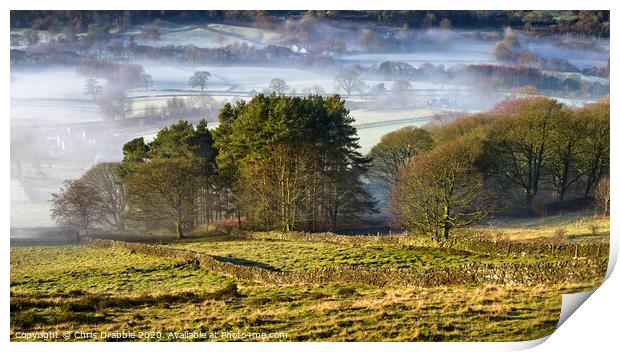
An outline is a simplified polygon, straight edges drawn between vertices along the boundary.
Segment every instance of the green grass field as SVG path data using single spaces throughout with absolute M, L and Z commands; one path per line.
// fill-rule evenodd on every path
M 511 219 L 499 219 L 486 226 L 481 225 L 474 227 L 475 231 L 480 232 L 490 237 L 500 237 L 501 239 L 518 240 L 533 240 L 544 241 L 561 234 L 564 239 L 572 242 L 595 241 L 608 241 L 610 232 L 610 221 L 609 217 L 602 217 L 587 211 L 580 211 L 548 216 Z
M 121 248 L 104 248 L 81 245 L 43 245 L 25 244 L 11 247 L 11 340 L 43 340 L 42 335 L 24 335 L 24 333 L 69 332 L 68 339 L 60 334 L 51 340 L 183 340 L 228 341 L 232 340 L 309 341 L 506 341 L 537 339 L 552 333 L 559 317 L 562 293 L 578 292 L 596 287 L 602 278 L 579 284 L 520 286 L 445 286 L 426 288 L 388 286 L 380 287 L 344 283 L 285 285 L 271 285 L 233 279 L 205 270 L 196 264 L 148 256 Z M 235 239 L 219 234 L 179 241 L 167 239 L 165 245 L 207 253 L 235 264 L 291 271 L 343 265 L 376 268 L 451 266 L 475 262 L 494 263 L 534 263 L 561 260 L 551 256 L 501 256 L 438 248 L 427 248 L 398 245 L 355 245 L 317 242 Z M 502 228 L 514 235 L 543 239 L 561 228 L 570 228 L 573 234 L 579 233 L 589 219 L 586 215 L 577 213 L 557 218 L 548 217 L 542 221 L 527 219 L 501 223 Z M 122 331 L 135 333 L 133 337 L 112 335 Z M 581 241 L 597 241 L 601 239 L 584 236 Z M 75 336 L 74 332 L 91 332 L 96 334 Z M 189 332 L 207 335 L 168 335 Z
M 381 287 L 347 284 L 277 286 L 238 281 L 209 272 L 194 265 L 132 253 L 124 249 L 61 245 L 57 246 L 14 246 L 11 250 L 11 338 L 18 341 L 18 334 L 54 331 L 71 332 L 70 340 L 133 340 L 100 334 L 122 331 L 157 332 L 151 340 L 180 340 L 167 334 L 189 331 L 220 332 L 205 340 L 340 341 L 505 341 L 535 339 L 552 333 L 558 318 L 561 304 L 560 293 L 594 288 L 599 282 L 576 285 L 520 287 L 465 286 L 427 288 Z M 439 265 L 441 260 L 459 262 L 457 254 L 418 249 L 402 257 L 402 262 L 375 258 L 378 248 L 351 248 L 347 251 L 337 245 L 300 246 L 300 254 L 293 255 L 278 242 L 252 241 L 248 243 L 230 241 L 176 244 L 180 246 L 206 249 L 222 244 L 221 255 L 239 246 L 238 253 L 253 253 L 245 256 L 257 259 L 272 253 L 274 257 L 266 262 L 289 269 L 302 268 L 292 257 L 309 259 L 307 265 L 327 265 L 328 255 L 316 258 L 314 251 L 339 254 L 340 258 L 357 254 L 369 265 Z M 249 339 L 221 333 L 273 333 L 278 335 L 252 335 Z M 79 331 L 97 332 L 98 335 L 79 338 L 72 334 Z M 386 258 L 399 258 L 399 251 L 387 254 Z M 485 258 L 471 257 L 467 260 L 476 260 Z
M 552 261 L 560 259 L 546 256 L 532 257 L 511 257 L 476 254 L 463 251 L 435 248 L 426 248 L 403 246 L 377 245 L 369 246 L 355 246 L 343 244 L 323 243 L 308 243 L 284 241 L 240 240 L 228 240 L 216 237 L 188 241 L 172 244 L 173 247 L 203 252 L 220 257 L 225 260 L 244 265 L 255 265 L 267 268 L 285 270 L 293 270 L 310 269 L 343 265 L 367 267 L 371 268 L 388 267 L 408 267 L 451 266 L 464 264 L 472 262 L 497 263 L 517 262 L 524 263 Z

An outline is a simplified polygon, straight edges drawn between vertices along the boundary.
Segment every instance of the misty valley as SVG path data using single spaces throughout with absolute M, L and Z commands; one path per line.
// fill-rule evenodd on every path
M 182 341 L 524 341 L 544 337 L 554 332 L 560 315 L 561 294 L 594 289 L 605 279 L 610 241 L 610 11 L 154 11 L 19 11 L 11 11 L 10 46 L 11 340 Z
M 447 119 L 487 110 L 505 98 L 541 94 L 552 97 L 571 106 L 580 106 L 608 94 L 609 80 L 603 72 L 609 63 L 609 39 L 567 34 L 544 34 L 523 32 L 502 27 L 462 29 L 436 25 L 427 28 L 381 25 L 370 21 L 342 20 L 305 15 L 291 18 L 277 17 L 277 22 L 266 28 L 260 21 L 233 25 L 220 20 L 177 23 L 158 19 L 114 28 L 75 32 L 11 28 L 11 42 L 12 214 L 13 226 L 48 226 L 52 224 L 47 214 L 49 193 L 59 187 L 64 179 L 75 178 L 97 162 L 121 160 L 121 146 L 135 136 L 153 137 L 160 128 L 183 118 L 193 123 L 205 117 L 210 128 L 217 127 L 217 114 L 222 105 L 274 90 L 268 84 L 274 79 L 284 80 L 287 95 L 340 94 L 345 100 L 359 134 L 362 153 L 367 153 L 382 135 L 407 125 L 420 126 L 441 118 Z M 109 104 L 127 105 L 128 112 L 119 114 L 100 105 L 86 87 L 88 79 L 95 80 L 98 89 L 116 91 Z M 84 60 L 91 60 L 93 65 L 113 63 L 140 65 L 123 79 L 123 67 L 112 68 L 118 72 L 79 71 Z M 348 70 L 355 72 L 363 87 L 348 92 L 335 80 L 339 73 Z M 197 70 L 211 73 L 202 98 L 199 87 L 188 85 L 189 78 Z M 497 51 L 506 41 L 517 59 L 505 59 Z

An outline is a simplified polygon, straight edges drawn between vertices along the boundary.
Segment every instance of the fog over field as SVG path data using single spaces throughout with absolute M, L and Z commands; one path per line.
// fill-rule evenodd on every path
M 360 137 L 361 151 L 365 154 L 387 133 L 408 125 L 422 126 L 444 113 L 453 116 L 487 110 L 503 99 L 524 94 L 516 84 L 509 86 L 497 83 L 495 79 L 483 82 L 460 65 L 495 65 L 535 67 L 544 75 L 573 80 L 583 85 L 600 84 L 603 90 L 537 88 L 535 93 L 554 97 L 569 105 L 579 106 L 603 96 L 609 85 L 609 78 L 590 74 L 588 68 L 603 68 L 609 65 L 609 39 L 555 35 L 536 36 L 517 31 L 507 36 L 502 29 L 459 30 L 439 29 L 409 31 L 383 26 L 373 27 L 373 36 L 380 39 L 363 45 L 370 23 L 315 23 L 312 32 L 317 37 L 334 38 L 346 43 L 346 49 L 336 52 L 329 49 L 310 55 L 319 42 L 307 44 L 296 40 L 288 29 L 300 24 L 287 23 L 267 29 L 219 23 L 177 23 L 163 21 L 131 26 L 88 52 L 90 59 L 125 64 L 139 64 L 152 81 L 143 85 L 132 81 L 116 91 L 132 109 L 121 117 L 110 114 L 86 87 L 88 79 L 94 79 L 102 91 L 115 86 L 122 77 L 80 73 L 75 62 L 65 64 L 56 62 L 18 64 L 11 62 L 11 227 L 53 226 L 49 214 L 49 195 L 60 187 L 63 180 L 76 178 L 97 162 L 122 160 L 122 145 L 138 135 L 151 139 L 158 129 L 180 119 L 186 119 L 194 123 L 205 117 L 211 129 L 216 127 L 218 111 L 223 104 L 270 92 L 269 82 L 278 77 L 286 83 L 286 95 L 339 94 L 346 99 Z M 220 59 L 216 62 L 194 62 L 187 60 L 138 56 L 136 52 L 168 47 L 214 49 L 242 45 L 248 61 Z M 32 55 L 50 50 L 58 36 L 39 30 L 37 44 L 25 44 L 25 28 L 11 28 L 12 48 Z M 526 61 L 503 61 L 497 58 L 496 45 L 507 37 L 519 41 L 513 52 L 524 60 L 525 52 L 537 56 Z M 354 69 L 367 88 L 348 94 L 336 80 L 339 72 Z M 211 75 L 206 86 L 207 107 L 204 112 L 197 108 L 201 97 L 200 88 L 188 85 L 188 78 L 196 71 L 208 71 Z M 406 63 L 420 72 L 400 78 L 381 69 L 387 61 L 394 63 Z M 171 110 L 171 98 L 184 98 L 184 109 Z M 403 92 L 393 89 L 394 81 L 405 80 L 410 84 Z M 268 61 L 252 59 L 255 50 L 265 50 Z M 159 34 L 149 38 L 140 33 L 156 25 Z M 429 65 L 443 73 L 435 77 L 425 77 Z M 116 45 L 118 51 L 104 49 Z M 551 66 L 552 60 L 565 60 Z

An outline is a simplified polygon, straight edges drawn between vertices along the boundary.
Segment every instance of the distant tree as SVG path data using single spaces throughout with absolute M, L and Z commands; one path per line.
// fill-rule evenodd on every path
M 459 140 L 442 145 L 413 157 L 409 162 L 398 174 L 390 195 L 391 211 L 397 222 L 413 233 L 420 233 L 430 235 L 439 242 L 443 242 L 449 239 L 454 230 L 473 224 L 487 215 L 489 211 L 488 201 L 489 197 L 484 188 L 482 174 L 473 166 L 480 150 L 480 142 L 473 142 L 468 138 L 464 137 Z
M 516 88 L 514 92 L 518 96 L 534 96 L 539 95 L 539 93 L 537 89 L 534 85 L 527 85 Z
M 189 79 L 189 83 L 192 88 L 196 87 L 200 87 L 201 93 L 203 93 L 207 85 L 207 83 L 211 75 L 209 72 L 205 71 L 195 71 L 191 77 Z
M 378 40 L 372 28 L 365 28 L 362 32 L 362 34 L 360 40 L 360 44 L 367 49 L 371 49 L 374 45 L 375 46 Z
M 507 27 L 504 31 L 504 36 L 503 43 L 508 47 L 512 49 L 517 49 L 521 47 L 521 46 L 517 39 L 515 34 L 511 27 Z
M 411 31 L 409 25 L 406 23 L 404 23 L 400 30 L 400 36 L 401 40 L 406 40 L 410 38 L 411 36 Z
M 380 142 L 372 148 L 368 156 L 372 159 L 372 164 L 369 173 L 369 177 L 374 181 L 388 190 L 393 184 L 398 171 L 413 157 L 419 153 L 431 148 L 433 141 L 431 136 L 426 130 L 411 126 L 407 126 L 382 136 Z
M 192 88 L 196 87 L 200 87 L 201 94 L 200 94 L 202 101 L 202 105 L 203 111 L 207 111 L 207 106 L 205 90 L 208 81 L 211 76 L 210 72 L 204 71 L 195 71 L 193 75 L 189 79 L 189 83 Z
M 436 17 L 434 13 L 430 12 L 428 12 L 425 16 L 423 22 L 426 27 L 431 28 L 433 27 L 436 21 Z
M 97 99 L 97 102 L 103 113 L 110 118 L 115 119 L 119 118 L 124 119 L 130 117 L 133 111 L 133 106 L 132 102 L 123 91 L 116 91 L 111 91 Z
M 142 117 L 153 117 L 162 116 L 163 114 L 161 109 L 160 109 L 156 106 L 152 104 L 147 104 L 144 108 L 143 110 Z
M 201 182 L 201 173 L 198 165 L 189 160 L 180 158 L 164 159 L 159 158 L 139 164 L 134 171 L 126 178 L 127 195 L 129 207 L 129 217 L 133 220 L 150 223 L 167 223 L 173 225 L 178 238 L 184 238 L 185 228 L 191 224 L 197 211 L 196 192 Z
M 101 204 L 102 200 L 94 189 L 83 182 L 78 180 L 65 181 L 59 191 L 55 193 L 51 193 L 51 218 L 60 225 L 72 227 L 82 231 L 87 235 L 89 227 L 100 219 L 101 213 Z
M 308 87 L 303 89 L 302 92 L 305 95 L 325 95 L 326 93 L 324 89 L 320 86 L 318 85 L 314 85 L 310 87 Z
M 86 81 L 85 89 L 84 93 L 92 97 L 93 101 L 97 101 L 98 97 L 99 97 L 103 90 L 103 88 L 96 79 L 92 78 L 88 78 Z
M 339 57 L 346 51 L 347 47 L 345 42 L 341 40 L 335 40 L 332 42 L 332 46 L 331 46 L 334 53 L 337 57 Z
M 176 97 L 166 100 L 166 105 L 162 109 L 165 116 L 173 117 L 177 118 L 181 117 L 188 112 L 190 108 L 185 98 Z
M 70 43 L 72 43 L 76 41 L 77 37 L 76 37 L 75 33 L 71 27 L 65 27 L 62 32 L 62 36 L 64 41 Z
M 153 40 L 159 40 L 161 35 L 160 30 L 156 27 L 145 27 L 141 30 L 140 35 L 140 37 L 144 39 Z
M 384 83 L 377 83 L 370 88 L 369 93 L 369 94 L 374 95 L 382 95 L 386 90 Z
M 31 29 L 27 29 L 24 33 L 24 37 L 28 45 L 35 45 L 39 43 L 40 39 L 39 35 L 37 30 Z
M 498 42 L 495 47 L 493 52 L 496 58 L 501 61 L 511 61 L 515 58 L 512 52 L 508 46 L 503 42 Z
M 275 78 L 270 81 L 269 86 L 269 91 L 274 92 L 279 95 L 285 93 L 290 90 L 290 88 L 284 80 L 279 78 Z
M 366 83 L 365 81 L 359 80 L 355 86 L 354 87 L 354 91 L 358 93 L 361 99 L 369 92 L 370 88 Z
M 335 79 L 339 86 L 346 91 L 348 95 L 356 91 L 357 87 L 359 87 L 362 81 L 361 82 L 360 76 L 358 72 L 352 69 L 346 69 L 339 72 L 335 78 Z
M 403 80 L 397 80 L 393 82 L 392 87 L 392 91 L 395 93 L 401 93 L 405 92 L 411 88 L 411 84 L 409 81 Z
M 451 29 L 452 27 L 452 23 L 449 18 L 443 18 L 440 22 L 439 27 L 440 25 L 440 28 L 445 30 L 447 29 Z
M 97 221 L 119 231 L 125 230 L 126 201 L 125 188 L 120 178 L 119 171 L 120 163 L 108 162 L 104 162 L 95 165 L 91 168 L 80 178 L 80 182 L 89 187 L 93 190 L 101 201 L 95 205 L 98 209 L 98 216 Z
M 141 82 L 145 90 L 148 91 L 153 84 L 153 80 L 151 75 L 145 73 L 140 76 L 140 78 Z

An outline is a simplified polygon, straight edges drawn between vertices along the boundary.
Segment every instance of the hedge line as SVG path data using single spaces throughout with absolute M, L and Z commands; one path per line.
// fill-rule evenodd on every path
M 159 245 L 131 242 L 85 238 L 82 243 L 104 247 L 118 247 L 149 255 L 186 261 L 194 261 L 205 269 L 237 279 L 277 285 L 304 284 L 320 284 L 332 282 L 342 282 L 382 286 L 386 285 L 397 286 L 431 287 L 445 285 L 487 284 L 500 285 L 517 285 L 556 284 L 570 282 L 585 282 L 595 279 L 602 279 L 607 269 L 608 259 L 584 259 L 545 263 L 525 264 L 512 263 L 506 264 L 472 263 L 459 266 L 445 267 L 409 268 L 366 268 L 347 266 L 291 271 L 270 270 L 258 267 L 239 265 L 227 262 L 220 261 L 205 253 Z

